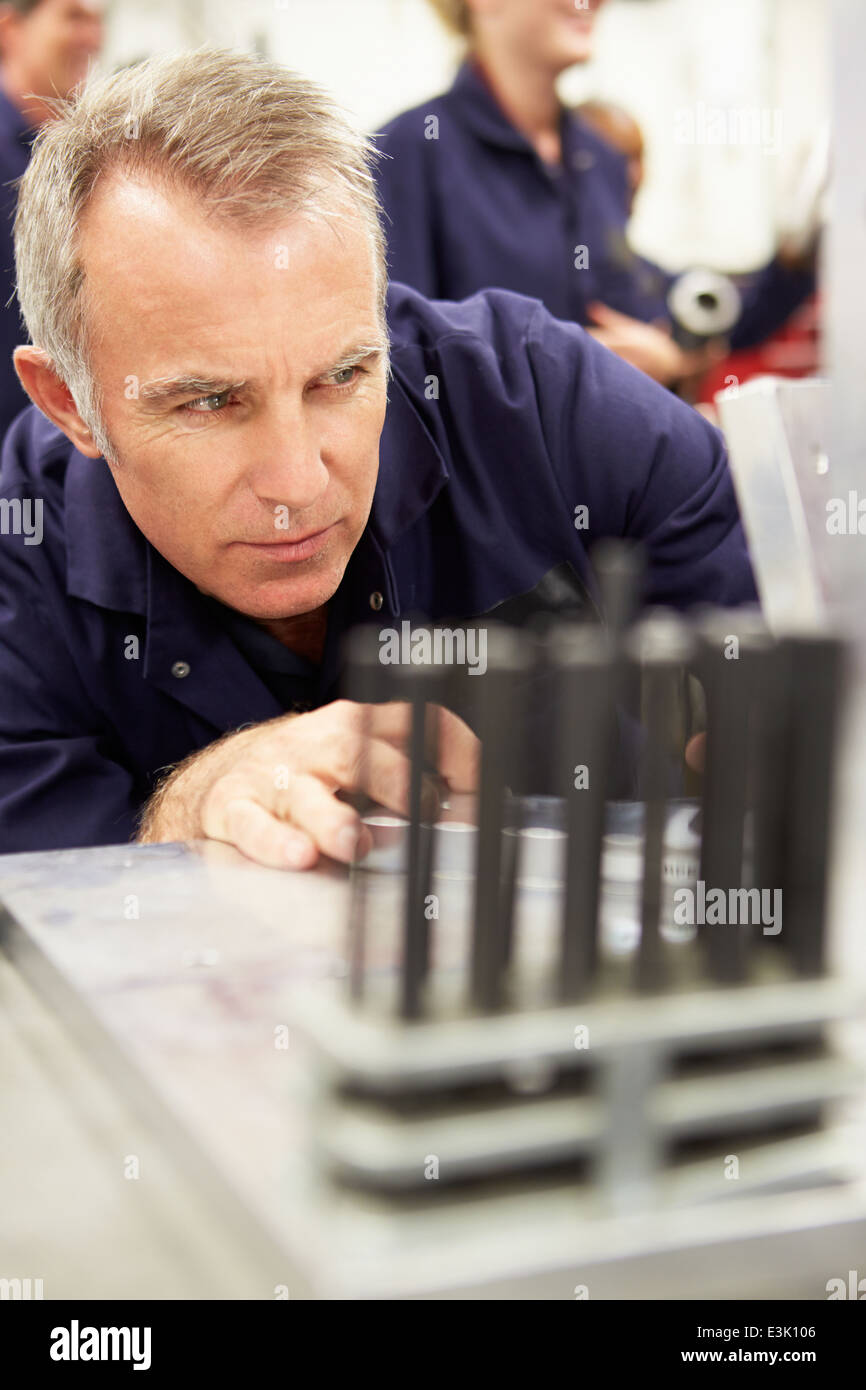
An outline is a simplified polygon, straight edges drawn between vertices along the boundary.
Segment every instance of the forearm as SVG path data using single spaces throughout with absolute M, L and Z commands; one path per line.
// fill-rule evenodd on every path
M 204 748 L 193 753 L 168 772 L 142 809 L 136 836 L 136 843 L 149 844 L 198 838 L 202 835 L 202 811 L 207 794 L 214 782 L 227 772 L 261 728 L 261 724 L 225 734 Z

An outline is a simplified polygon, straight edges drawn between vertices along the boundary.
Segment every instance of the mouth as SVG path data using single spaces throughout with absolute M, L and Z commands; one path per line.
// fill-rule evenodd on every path
M 271 561 L 281 563 L 297 563 L 311 558 L 320 551 L 336 527 L 336 523 L 317 531 L 312 532 L 293 540 L 277 540 L 266 542 L 235 542 L 235 544 L 254 552 Z
M 574 26 L 583 29 L 592 29 L 596 15 L 597 7 L 595 4 L 590 7 L 584 8 L 570 7 L 566 8 L 562 11 L 563 17 L 571 21 Z

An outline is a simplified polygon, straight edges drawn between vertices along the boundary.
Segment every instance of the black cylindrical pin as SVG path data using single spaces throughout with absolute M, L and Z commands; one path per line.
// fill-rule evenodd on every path
M 615 637 L 621 636 L 635 619 L 641 606 L 646 566 L 646 556 L 643 547 L 637 544 L 620 540 L 604 540 L 593 546 L 591 561 L 598 581 L 600 602 L 603 618 L 608 632 Z
M 557 992 L 563 1002 L 581 998 L 591 986 L 598 959 L 599 881 L 606 797 L 615 732 L 614 659 L 608 634 L 594 625 L 560 627 L 552 630 L 547 639 L 547 659 L 556 673 L 558 693 L 555 763 L 565 804 L 566 853 Z
M 750 897 L 756 900 L 750 936 L 763 942 L 782 942 L 782 936 L 774 934 L 772 924 L 762 922 L 764 909 L 775 904 L 777 893 L 783 886 L 788 792 L 787 786 L 791 672 L 789 650 L 772 636 L 760 614 L 737 614 L 736 624 L 739 643 L 739 661 L 747 666 L 753 697 L 750 719 L 750 746 L 748 755 L 746 832 L 744 846 L 744 867 Z
M 782 938 L 796 973 L 805 976 L 819 975 L 825 968 L 826 902 L 835 756 L 844 672 L 844 648 L 839 638 L 817 634 L 787 637 L 784 644 L 789 654 L 791 678 L 791 717 L 789 726 L 786 867 L 782 895 Z
M 427 765 L 435 770 L 438 760 L 437 724 L 431 707 L 438 697 L 439 674 L 431 658 L 400 669 L 399 693 L 410 705 L 410 726 L 408 752 L 410 767 L 407 866 L 403 908 L 402 957 L 400 1012 L 404 1020 L 419 1018 L 423 1009 L 422 992 L 429 968 L 429 917 L 427 911 L 431 885 L 433 832 L 430 807 L 425 807 L 425 787 L 429 796 L 433 784 L 426 775 Z M 425 648 L 419 643 L 422 656 Z
M 529 662 L 526 637 L 516 630 L 492 624 L 485 629 L 486 669 L 476 676 L 476 731 L 482 744 L 479 783 L 477 849 L 473 904 L 470 991 L 473 1004 L 484 1012 L 499 1007 L 502 996 L 504 942 L 510 935 L 511 925 L 502 918 L 503 841 L 507 779 L 515 737 L 520 737 L 513 718 L 515 684 L 526 672 Z
M 750 748 L 750 725 L 757 694 L 755 667 L 740 659 L 737 611 L 707 613 L 700 622 L 697 669 L 705 691 L 707 710 L 707 731 L 702 818 L 701 876 L 697 888 L 704 919 L 697 923 L 704 946 L 709 974 L 717 983 L 741 983 L 746 977 L 748 926 L 739 920 L 739 892 L 744 882 L 744 845 Z
M 371 625 L 354 628 L 347 635 L 344 644 L 345 696 L 362 705 L 361 716 L 359 762 L 359 781 L 363 787 L 371 735 L 372 715 L 371 706 L 387 697 L 386 668 L 382 666 L 379 629 Z M 351 866 L 348 934 L 349 986 L 350 997 L 357 1002 L 363 999 L 366 943 L 368 879 L 360 861 L 356 859 Z M 370 808 L 372 799 L 361 790 L 352 796 L 352 802 L 361 820 Z
M 644 844 L 641 907 L 641 930 L 634 982 L 640 991 L 657 991 L 665 986 L 663 944 L 660 932 L 663 892 L 664 844 L 673 749 L 672 737 L 683 669 L 691 656 L 692 648 L 685 625 L 672 613 L 659 613 L 648 617 L 635 628 L 628 642 L 627 649 L 642 676 L 644 692 L 644 741 L 641 783 L 641 797 L 644 803 Z

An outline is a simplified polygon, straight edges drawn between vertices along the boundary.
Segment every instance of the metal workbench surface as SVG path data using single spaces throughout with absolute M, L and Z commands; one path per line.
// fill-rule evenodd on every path
M 2 944 L 17 971 L 62 1025 L 70 1047 L 81 1048 L 127 1113 L 113 1141 L 115 1171 L 149 1145 L 133 1189 L 145 1187 L 157 1166 L 170 1167 L 202 1207 L 198 1222 L 176 1227 L 174 1245 L 224 1237 L 223 1265 L 232 1273 L 207 1293 L 264 1298 L 387 1294 L 389 1260 L 404 1264 L 399 1291 L 424 1296 L 572 1297 L 575 1284 L 591 1279 L 592 1297 L 823 1297 L 826 1279 L 866 1265 L 866 1193 L 860 1185 L 754 1198 L 670 1214 L 583 1226 L 553 1204 L 550 1223 L 561 1233 L 542 1263 L 505 1221 L 498 1250 L 476 1268 L 449 1268 L 449 1232 L 443 1228 L 423 1259 L 378 1227 L 372 1212 L 364 1239 L 372 1263 L 366 1268 L 356 1249 L 328 1264 L 329 1251 L 315 1250 L 315 1191 L 302 1157 L 306 1150 L 305 1061 L 291 1021 L 293 991 L 341 985 L 347 970 L 348 873 L 332 863 L 306 874 L 258 868 L 226 845 L 195 843 L 187 845 L 129 846 L 8 856 L 0 860 L 0 896 L 6 907 Z M 99 1255 L 92 1225 L 93 1250 L 79 1240 L 78 1258 L 56 1282 L 54 1293 L 74 1294 L 76 1278 L 102 1258 L 104 1277 L 84 1282 L 94 1295 L 115 1289 L 143 1296 L 201 1296 L 201 1273 L 190 1272 L 188 1283 L 164 1276 L 179 1256 L 169 1239 L 149 1280 L 124 1277 L 134 1252 L 110 1245 Z M 16 1199 L 19 1263 L 27 1229 L 37 1247 L 45 1193 L 37 1173 L 24 1174 L 18 1166 Z M 135 1124 L 147 1125 L 147 1139 L 134 1138 Z

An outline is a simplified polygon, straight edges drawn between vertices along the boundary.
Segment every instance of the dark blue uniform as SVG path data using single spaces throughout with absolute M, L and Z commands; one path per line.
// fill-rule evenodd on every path
M 547 166 L 525 136 L 510 123 L 475 66 L 463 64 L 450 91 L 398 117 L 385 127 L 377 142 L 384 156 L 378 163 L 379 192 L 385 209 L 391 275 L 433 298 L 461 299 L 487 287 L 500 287 L 540 299 L 555 316 L 586 324 L 588 304 L 598 299 L 623 312 L 646 321 L 666 315 L 667 276 L 633 254 L 626 243 L 627 189 L 626 160 L 573 113 L 562 110 L 562 167 Z
M 511 124 L 476 66 L 468 61 L 460 69 L 450 91 L 403 114 L 385 126 L 377 141 L 382 154 L 377 173 L 380 196 L 386 213 L 390 274 L 432 298 L 461 299 L 487 287 L 500 287 L 540 299 L 554 316 L 588 324 L 587 306 L 597 300 L 640 321 L 670 320 L 665 298 L 675 276 L 632 252 L 627 241 L 628 201 L 626 159 L 584 123 L 575 112 L 562 109 L 562 165 L 547 166 L 528 139 Z M 743 315 L 730 337 L 734 349 L 760 342 L 782 324 L 815 287 L 811 274 L 789 272 L 774 261 L 754 278 L 745 295 Z
M 16 181 L 26 171 L 36 130 L 28 124 L 21 112 L 0 87 L 0 441 L 11 420 L 30 402 L 20 384 L 12 362 L 12 350 L 20 344 L 27 342 L 27 334 L 21 322 L 15 291 L 15 273 L 12 229 L 17 201 Z
M 243 619 L 227 625 L 220 609 L 160 556 L 129 518 L 105 462 L 87 459 L 33 407 L 8 432 L 0 468 L 0 842 L 5 851 L 125 841 L 158 771 L 241 724 L 271 719 L 288 708 L 327 704 L 339 691 L 341 636 L 362 620 L 389 627 L 397 617 L 466 618 L 497 611 L 544 585 L 553 571 L 589 588 L 588 547 L 601 536 L 641 537 L 649 552 L 647 600 L 684 607 L 699 601 L 733 605 L 756 598 L 721 435 L 696 413 L 602 347 L 577 326 L 553 319 L 538 302 L 499 291 L 459 303 L 432 303 L 396 284 L 389 301 L 393 371 L 372 514 L 330 607 L 322 667 L 313 669 Z M 43 501 L 41 544 L 15 531 L 16 517 L 35 533 L 36 501 Z

